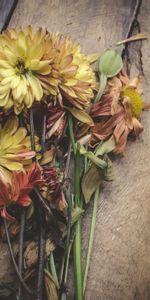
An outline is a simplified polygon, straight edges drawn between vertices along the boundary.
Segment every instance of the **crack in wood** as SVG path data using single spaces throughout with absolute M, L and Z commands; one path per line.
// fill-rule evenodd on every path
M 140 75 L 144 76 L 143 64 L 142 59 L 142 50 L 141 52 L 142 45 L 142 41 L 138 41 L 133 44 L 132 42 L 132 46 L 127 44 L 125 45 L 123 50 L 122 53 L 122 57 L 124 58 L 126 67 L 127 74 L 130 75 L 131 71 L 131 66 L 135 65 L 137 70 L 139 71 Z M 142 5 L 142 0 L 138 0 L 140 1 L 137 1 L 133 14 L 133 15 L 130 22 L 129 27 L 126 38 L 130 37 L 130 36 L 141 32 L 140 23 L 138 20 L 138 17 L 140 13 L 140 9 Z
M 0 31 L 2 31 L 6 29 L 10 21 L 12 15 L 17 4 L 18 0 L 0 0 Z

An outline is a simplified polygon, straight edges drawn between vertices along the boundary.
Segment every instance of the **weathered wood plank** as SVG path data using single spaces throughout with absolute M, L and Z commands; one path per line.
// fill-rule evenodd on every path
M 14 9 L 17 3 L 17 0 L 0 0 L 0 31 L 6 28 L 8 24 Z
M 35 1 L 21 0 L 18 4 L 10 23 L 11 26 L 24 26 L 32 23 L 35 27 L 40 26 L 47 27 L 49 30 L 54 32 L 59 31 L 65 34 L 71 35 L 71 37 L 77 39 L 81 44 L 83 48 L 86 52 L 101 51 L 126 35 L 131 18 L 136 2 L 136 0 L 130 1 L 132 0 L 115 0 L 113 4 L 111 0 L 96 0 L 92 1 L 86 0 L 79 0 L 75 1 L 71 0 L 56 0 Z
M 143 114 L 145 129 L 140 139 L 134 143 L 130 142 L 123 156 L 114 162 L 114 166 L 116 178 L 114 182 L 105 184 L 100 199 L 98 214 L 94 248 L 86 295 L 85 299 L 104 300 L 134 300 L 148 300 L 150 297 L 150 287 L 149 283 L 150 273 L 150 236 L 149 232 L 150 224 L 150 206 L 149 202 L 150 194 L 149 164 L 150 134 L 150 112 Z M 43 1 L 39 0 L 20 0 L 11 19 L 10 26 L 24 26 L 30 24 L 46 27 L 51 31 L 60 31 L 64 34 L 68 34 L 79 41 L 86 52 L 93 52 L 97 51 L 101 53 L 105 48 L 124 37 L 128 28 L 136 1 L 114 0 L 96 0 L 92 1 L 86 0 L 79 0 L 75 1 L 71 0 L 47 0 Z M 150 78 L 149 53 L 150 42 L 144 42 L 140 50 L 130 50 L 130 59 L 133 66 L 130 67 L 131 75 L 136 69 L 145 75 L 145 85 L 146 89 L 145 96 L 150 98 L 150 90 L 148 86 L 148 81 Z M 144 0 L 142 6 L 141 13 L 139 18 L 142 30 L 147 31 L 149 16 L 149 9 L 150 1 Z M 84 259 L 85 259 L 91 207 L 88 208 L 84 220 L 83 241 Z M 73 286 L 70 287 L 70 299 L 73 299 Z

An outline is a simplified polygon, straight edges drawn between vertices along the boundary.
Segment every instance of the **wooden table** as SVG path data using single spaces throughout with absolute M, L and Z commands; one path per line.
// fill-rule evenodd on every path
M 115 180 L 111 183 L 104 184 L 104 187 L 100 197 L 95 238 L 94 247 L 85 300 L 146 300 L 150 299 L 150 161 L 150 112 L 144 112 L 142 116 L 142 121 L 144 125 L 144 131 L 140 137 L 136 142 L 129 142 L 124 155 L 114 161 Z M 128 31 L 132 34 L 140 31 L 150 33 L 150 0 L 139 1 L 141 7 L 135 11 L 137 1 L 133 0 L 75 0 L 19 0 L 13 13 L 12 10 L 16 1 L 11 1 L 1 0 L 0 3 L 7 3 L 7 9 L 11 11 L 11 19 L 8 12 L 2 20 L 2 11 L 0 12 L 1 16 L 0 23 L 6 26 L 10 18 L 9 27 L 25 26 L 31 24 L 35 27 L 42 26 L 53 32 L 59 31 L 70 36 L 80 42 L 83 48 L 86 53 L 97 52 L 101 54 L 103 50 L 126 36 Z M 144 99 L 150 101 L 150 40 L 142 42 L 138 42 L 130 45 L 127 50 L 125 56 L 125 62 L 128 72 L 131 77 L 138 73 L 143 76 L 144 86 Z M 87 211 L 83 222 L 84 227 L 83 234 L 83 251 L 87 246 L 87 239 L 90 221 L 92 202 Z M 73 299 L 73 282 L 71 279 L 69 290 L 70 295 L 69 299 Z M 133 22 L 135 15 L 137 20 Z M 70 276 L 72 276 L 72 270 L 70 270 Z

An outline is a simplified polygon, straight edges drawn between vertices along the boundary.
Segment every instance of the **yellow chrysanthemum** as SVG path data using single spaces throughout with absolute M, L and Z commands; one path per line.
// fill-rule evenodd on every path
M 37 32 L 33 33 L 30 25 L 25 31 L 12 29 L 3 32 L 0 36 L 0 107 L 2 107 L 6 110 L 13 106 L 14 106 L 15 113 L 19 114 L 24 107 L 25 106 L 29 108 L 34 101 L 40 101 L 43 96 L 43 90 L 46 83 L 42 83 L 42 79 L 46 80 L 47 75 L 51 72 L 51 64 L 53 56 L 52 44 L 48 34 L 40 29 Z
M 90 100 L 93 96 L 93 89 L 96 83 L 94 74 L 90 66 L 90 63 L 97 59 L 95 55 L 87 56 L 81 53 L 81 49 L 79 44 L 75 43 L 69 38 L 67 37 L 63 40 L 61 35 L 59 33 L 52 36 L 53 47 L 57 50 L 54 61 L 51 74 L 53 78 L 56 78 L 56 81 L 54 83 L 54 96 L 59 92 L 63 95 L 65 99 L 70 105 L 79 109 L 84 109 L 88 107 Z M 55 88 L 58 83 L 58 89 Z
M 37 32 L 33 33 L 31 25 L 24 30 L 11 29 L 3 32 L 0 36 L 0 107 L 2 107 L 6 110 L 13 106 L 16 114 L 20 113 L 24 107 L 30 108 L 34 101 L 39 101 L 46 95 L 58 96 L 58 94 L 62 94 L 64 99 L 69 102 L 70 105 L 80 109 L 84 109 L 88 107 L 90 100 L 93 96 L 93 89 L 95 86 L 95 76 L 89 64 L 97 57 L 87 56 L 81 53 L 80 45 L 75 43 L 70 39 L 66 37 L 63 41 L 60 34 L 53 35 L 45 31 L 40 28 Z
M 13 117 L 8 120 L 2 128 L 0 128 L 0 176 L 7 177 L 8 177 L 8 171 L 15 171 L 20 170 L 22 169 L 24 165 L 26 165 L 30 164 L 32 157 L 36 156 L 35 155 L 35 151 L 31 151 L 31 145 L 30 136 L 27 136 L 27 130 L 23 127 L 19 127 L 19 122 L 17 117 Z M 36 150 L 39 151 L 40 149 L 37 138 L 36 139 Z
M 135 89 L 127 87 L 127 88 L 124 89 L 123 95 L 129 97 L 131 105 L 131 111 L 133 116 L 137 118 L 139 118 L 141 114 L 143 106 L 143 100 L 141 96 Z

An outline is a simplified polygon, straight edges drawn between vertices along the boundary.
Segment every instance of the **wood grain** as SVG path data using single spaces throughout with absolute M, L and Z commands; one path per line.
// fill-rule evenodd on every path
M 0 31 L 6 28 L 9 22 L 10 18 L 17 3 L 17 0 L 0 0 Z
M 114 161 L 115 180 L 111 183 L 104 184 L 100 199 L 97 217 L 97 222 L 94 247 L 85 300 L 134 300 L 146 300 L 150 299 L 150 219 L 150 173 L 149 169 L 150 165 L 149 161 L 150 141 L 150 112 L 144 112 L 142 119 L 145 128 L 143 133 L 139 139 L 134 143 L 130 141 L 123 156 Z M 47 27 L 49 31 L 60 31 L 64 34 L 67 34 L 79 41 L 86 52 L 90 53 L 96 51 L 100 53 L 106 48 L 113 44 L 124 37 L 128 28 L 136 1 L 110 0 L 79 0 L 75 1 L 71 0 L 47 0 L 43 1 L 39 0 L 20 0 L 10 21 L 10 26 L 24 26 L 30 24 L 37 26 Z M 144 83 L 144 94 L 146 99 L 150 100 L 150 88 L 148 85 L 150 78 L 150 41 L 130 46 L 127 58 L 128 68 L 132 76 L 137 71 L 143 75 Z M 150 0 L 143 0 L 141 11 L 138 17 L 139 23 L 135 30 L 149 31 Z M 91 215 L 92 203 L 86 213 L 83 223 L 83 262 L 86 255 L 87 239 Z M 70 284 L 70 293 L 69 299 L 73 299 L 73 284 Z M 70 279 L 72 275 L 72 271 L 70 271 Z

